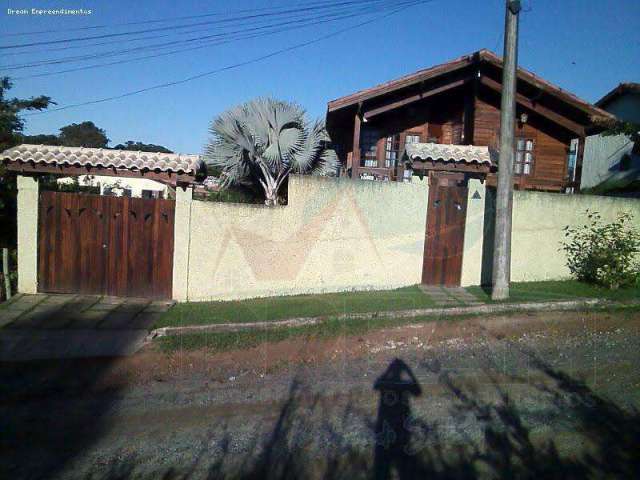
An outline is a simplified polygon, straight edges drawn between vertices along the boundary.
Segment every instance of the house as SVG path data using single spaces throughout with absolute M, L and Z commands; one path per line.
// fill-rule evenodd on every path
M 640 83 L 621 83 L 594 104 L 614 115 L 620 120 L 636 124 L 640 124 Z
M 424 143 L 483 146 L 495 152 L 499 145 L 502 59 L 488 50 L 482 50 L 440 65 L 428 68 L 329 102 L 326 120 L 327 128 L 344 167 L 344 172 L 354 178 L 373 180 L 410 180 L 412 172 L 405 169 L 405 146 L 416 143 Z M 580 178 L 584 140 L 593 127 L 595 119 L 612 119 L 613 115 L 521 68 L 518 70 L 516 143 L 517 147 L 514 185 L 516 189 L 567 191 L 575 186 Z M 495 169 L 487 178 L 489 186 L 496 183 Z
M 170 187 L 157 181 L 140 178 L 128 178 L 124 179 L 119 177 L 105 176 L 98 177 L 91 175 L 83 175 L 76 177 L 63 177 L 56 180 L 58 186 L 73 185 L 77 181 L 79 186 L 86 187 L 92 187 L 101 195 L 124 196 L 138 198 L 167 198 L 171 196 L 171 191 Z
M 584 167 L 582 172 L 581 185 L 583 190 L 606 194 L 626 194 L 637 195 L 640 190 L 640 156 L 639 147 L 626 135 L 607 135 L 600 134 L 587 136 L 584 155 Z M 620 121 L 640 125 L 640 83 L 621 83 L 595 104 L 613 115 Z

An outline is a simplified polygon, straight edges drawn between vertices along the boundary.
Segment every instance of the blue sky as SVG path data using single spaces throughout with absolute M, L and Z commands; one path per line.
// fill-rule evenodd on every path
M 157 90 L 120 100 L 62 111 L 27 117 L 27 134 L 56 133 L 59 128 L 70 123 L 90 120 L 106 130 L 112 145 L 129 140 L 160 144 L 179 152 L 199 153 L 207 139 L 208 125 L 215 116 L 231 106 L 257 96 L 269 95 L 298 102 L 314 117 L 324 117 L 327 101 L 402 75 L 484 48 L 501 53 L 505 0 L 434 0 L 380 21 L 319 43 L 260 62 L 169 88 Z M 525 11 L 521 16 L 520 65 L 589 101 L 595 101 L 621 81 L 640 81 L 640 0 L 524 0 Z M 350 18 L 340 23 L 310 27 L 291 33 L 240 42 L 116 66 L 49 77 L 16 80 L 12 95 L 23 97 L 42 94 L 50 95 L 60 106 L 106 97 L 189 76 L 253 58 L 362 21 Z M 193 0 L 1 0 L 0 33 L 69 28 L 300 3 L 310 0 L 244 0 L 205 2 Z M 8 16 L 6 10 L 32 7 L 79 8 L 92 9 L 93 15 L 84 17 L 60 17 Z M 52 52 L 18 57 L 2 53 L 0 65 L 52 57 Z M 0 37 L 0 44 L 22 41 L 54 39 L 61 36 Z M 45 70 L 10 72 L 13 77 Z M 87 53 L 81 50 L 55 53 L 65 55 Z M 74 32 L 66 35 L 84 35 L 88 32 Z

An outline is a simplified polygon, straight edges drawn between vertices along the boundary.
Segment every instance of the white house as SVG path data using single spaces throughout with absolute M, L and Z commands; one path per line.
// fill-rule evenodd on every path
M 581 183 L 581 189 L 590 189 L 602 193 L 613 190 L 628 190 L 640 181 L 640 156 L 634 149 L 634 143 L 625 135 L 609 136 L 601 134 L 586 137 Z M 597 106 L 615 115 L 619 120 L 640 125 L 640 83 L 621 83 L 596 103 Z

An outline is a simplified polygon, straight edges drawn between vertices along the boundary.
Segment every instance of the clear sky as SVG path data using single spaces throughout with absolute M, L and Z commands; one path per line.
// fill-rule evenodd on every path
M 314 117 L 324 117 L 327 101 L 376 84 L 486 47 L 501 54 L 505 0 L 433 0 L 372 24 L 292 52 L 170 88 L 156 90 L 120 100 L 27 117 L 27 134 L 54 133 L 68 123 L 90 120 L 106 130 L 112 145 L 129 140 L 161 144 L 177 152 L 196 153 L 202 151 L 211 119 L 229 107 L 257 96 L 269 95 L 298 102 Z M 622 81 L 640 81 L 640 0 L 523 0 L 525 10 L 521 16 L 520 65 L 589 101 L 595 101 Z M 333 24 L 323 24 L 260 39 L 251 39 L 153 59 L 48 77 L 16 79 L 12 95 L 23 97 L 42 94 L 50 95 L 60 106 L 111 96 L 245 61 L 362 21 L 360 17 Z M 50 29 L 54 30 L 264 7 L 298 5 L 312 0 L 216 0 L 1 0 L 0 34 Z M 34 54 L 17 56 L 1 50 L 0 66 L 61 56 L 80 55 L 113 48 L 127 48 L 126 44 L 48 52 L 42 50 L 61 46 L 54 44 L 31 48 Z M 46 17 L 8 15 L 7 9 L 34 8 L 92 9 L 91 16 Z M 0 45 L 103 33 L 108 30 L 91 30 L 52 35 L 0 37 Z M 0 74 L 14 77 L 83 65 L 75 64 L 9 71 L 0 68 Z

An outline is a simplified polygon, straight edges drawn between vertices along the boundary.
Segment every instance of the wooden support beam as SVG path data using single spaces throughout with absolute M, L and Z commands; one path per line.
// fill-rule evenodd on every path
M 418 94 L 414 95 L 408 97 L 374 109 L 366 111 L 364 114 L 364 118 L 368 120 L 376 116 L 391 110 L 422 100 L 463 85 L 469 80 L 467 79 L 462 79 L 436 88 L 424 91 Z
M 362 121 L 360 115 L 359 108 L 355 115 L 354 122 L 354 129 L 352 157 L 352 175 L 355 179 L 357 172 L 360 165 L 360 147 L 361 125 Z
M 489 165 L 484 164 L 453 162 L 447 162 L 440 160 L 414 160 L 411 166 L 412 170 L 417 171 L 423 170 L 426 171 L 439 171 L 460 172 L 486 174 L 490 172 L 491 168 Z
M 194 182 L 196 176 L 189 174 L 179 174 L 171 172 L 159 172 L 139 170 L 119 169 L 112 167 L 88 166 L 81 167 L 77 166 L 54 165 L 31 162 L 10 161 L 6 163 L 6 169 L 13 172 L 30 175 L 39 174 L 51 174 L 75 176 L 80 175 L 110 176 L 119 177 L 149 179 L 168 185 L 173 186 L 180 184 L 190 184 Z
M 584 126 L 572 121 L 561 115 L 545 107 L 534 102 L 523 95 L 518 93 L 516 96 L 517 103 L 542 116 L 562 126 L 568 130 L 577 134 L 580 136 L 584 136 L 585 132 Z M 483 75 L 480 80 L 481 83 L 491 89 L 499 93 L 502 93 L 502 85 L 498 82 Z

